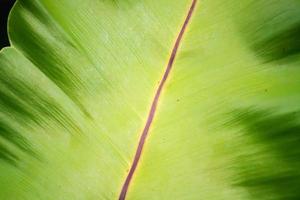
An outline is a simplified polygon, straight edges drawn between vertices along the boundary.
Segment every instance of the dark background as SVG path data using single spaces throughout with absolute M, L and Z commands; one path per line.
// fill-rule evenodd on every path
M 15 1 L 16 0 L 0 0 L 0 49 L 1 49 L 6 46 L 9 46 L 8 38 L 7 33 L 7 19 L 9 12 Z

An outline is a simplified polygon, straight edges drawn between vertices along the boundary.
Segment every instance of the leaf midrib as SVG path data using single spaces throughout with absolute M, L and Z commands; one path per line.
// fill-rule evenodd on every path
M 128 189 L 133 176 L 134 175 L 142 154 L 142 150 L 143 150 L 146 139 L 149 134 L 149 130 L 150 128 L 156 113 L 157 107 L 161 94 L 161 93 L 164 88 L 165 84 L 172 69 L 179 47 L 182 41 L 183 36 L 190 21 L 196 6 L 197 0 L 192 0 L 192 2 L 187 14 L 185 20 L 177 37 L 174 45 L 171 52 L 166 69 L 160 81 L 159 85 L 157 89 L 154 97 L 151 104 L 150 110 L 148 114 L 147 119 L 140 137 L 133 161 L 130 168 L 129 172 L 124 182 L 119 196 L 119 200 L 125 200 Z

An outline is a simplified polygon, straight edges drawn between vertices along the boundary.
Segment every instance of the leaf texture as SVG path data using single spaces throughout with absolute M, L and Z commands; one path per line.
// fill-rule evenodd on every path
M 0 199 L 12 200 L 117 199 L 132 163 L 139 139 L 152 101 L 168 61 L 173 46 L 191 4 L 191 0 L 164 0 L 160 1 L 146 0 L 18 0 L 9 17 L 9 34 L 11 46 L 1 50 L 0 57 Z M 207 199 L 211 200 L 236 199 L 292 200 L 300 198 L 300 117 L 299 113 L 300 91 L 300 51 L 299 44 L 300 2 L 296 0 L 200 0 L 197 4 L 180 46 L 172 69 L 158 103 L 157 111 L 143 150 L 142 155 L 128 190 L 127 199 L 137 200 L 144 199 Z

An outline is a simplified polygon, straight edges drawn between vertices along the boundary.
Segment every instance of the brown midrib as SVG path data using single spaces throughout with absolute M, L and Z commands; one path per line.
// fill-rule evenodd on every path
M 156 112 L 157 104 L 163 88 L 173 66 L 173 64 L 177 54 L 178 48 L 182 40 L 182 38 L 184 34 L 192 15 L 196 5 L 197 1 L 198 0 L 192 0 L 192 2 L 185 20 L 177 37 L 176 41 L 174 45 L 165 71 L 159 85 L 158 89 L 157 89 L 153 100 L 151 106 L 143 131 L 139 140 L 138 146 L 135 154 L 134 159 L 128 174 L 122 187 L 122 189 L 119 196 L 119 200 L 125 200 L 126 195 L 131 181 L 134 174 L 137 166 L 139 162 L 143 148 L 149 132 L 149 129 L 151 125 Z

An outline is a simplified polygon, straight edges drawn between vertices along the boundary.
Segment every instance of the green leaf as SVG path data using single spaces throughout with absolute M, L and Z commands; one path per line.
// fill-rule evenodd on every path
M 1 50 L 0 57 L 0 199 L 11 200 L 66 200 L 117 199 L 133 162 L 141 134 L 148 118 L 148 113 L 163 75 L 175 42 L 187 16 L 192 0 L 98 0 L 18 0 L 9 16 L 9 34 L 11 46 Z M 195 199 L 224 200 L 241 199 L 292 200 L 300 198 L 300 67 L 300 0 L 198 0 L 181 42 L 169 76 L 162 90 L 154 117 L 139 162 L 129 186 L 126 199 L 138 200 L 145 199 Z

